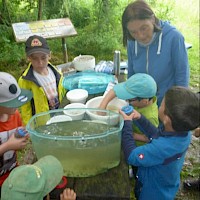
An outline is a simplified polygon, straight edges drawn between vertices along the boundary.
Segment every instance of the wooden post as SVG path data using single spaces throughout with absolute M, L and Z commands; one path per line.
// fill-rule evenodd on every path
M 42 20 L 42 16 L 43 4 L 43 0 L 38 0 L 38 20 Z
M 67 48 L 65 38 L 62 38 L 62 45 L 63 53 L 64 63 L 67 63 L 68 61 Z

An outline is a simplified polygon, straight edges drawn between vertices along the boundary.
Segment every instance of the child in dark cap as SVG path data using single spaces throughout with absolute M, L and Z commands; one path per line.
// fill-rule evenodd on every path
M 27 89 L 33 92 L 33 97 L 32 101 L 25 105 L 21 107 L 22 120 L 26 125 L 29 120 L 34 114 L 47 111 L 52 109 L 56 109 L 59 107 L 60 103 L 65 95 L 66 91 L 62 85 L 63 75 L 59 72 L 57 68 L 52 65 L 49 61 L 51 57 L 50 49 L 45 38 L 37 35 L 33 35 L 28 38 L 25 45 L 25 50 L 27 57 L 30 62 L 27 68 L 23 73 L 19 79 L 18 82 L 21 88 Z
M 174 86 L 166 92 L 166 93 L 159 108 L 159 117 L 164 127 L 157 128 L 150 123 L 145 117 L 135 110 L 134 110 L 132 114 L 128 116 L 124 112 L 120 111 L 124 119 L 124 126 L 122 132 L 122 147 L 128 164 L 138 166 L 137 179 L 135 186 L 135 195 L 137 199 L 142 200 L 150 199 L 157 200 L 165 199 L 166 200 L 170 200 L 175 199 L 175 197 L 180 185 L 180 174 L 184 161 L 185 155 L 191 140 L 190 130 L 193 130 L 200 126 L 199 109 L 200 104 L 198 96 L 187 88 L 178 86 Z M 132 133 L 132 120 L 136 121 L 143 129 L 150 142 L 142 146 L 136 147 Z

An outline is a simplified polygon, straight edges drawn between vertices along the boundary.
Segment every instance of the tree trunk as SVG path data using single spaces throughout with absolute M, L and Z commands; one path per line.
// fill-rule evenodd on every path
M 38 0 L 38 20 L 42 20 L 42 10 L 43 4 L 43 0 Z
M 12 23 L 9 11 L 8 9 L 7 0 L 2 0 L 2 9 L 0 11 L 0 23 L 3 24 L 10 25 Z

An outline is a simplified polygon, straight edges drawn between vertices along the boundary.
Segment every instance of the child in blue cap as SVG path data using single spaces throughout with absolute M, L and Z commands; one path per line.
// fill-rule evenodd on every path
M 102 101 L 99 108 L 104 109 L 106 108 L 108 104 L 113 98 L 117 97 L 120 99 L 127 100 L 134 108 L 136 110 L 144 115 L 147 119 L 151 121 L 151 123 L 157 127 L 159 123 L 158 116 L 157 98 L 156 97 L 157 87 L 156 83 L 153 78 L 149 75 L 144 73 L 137 73 L 132 76 L 126 81 L 118 84 L 113 87 L 113 89 L 109 90 Z M 141 128 L 137 123 L 133 121 L 133 136 L 136 141 L 137 146 L 142 145 L 149 141 L 147 137 L 143 134 L 143 132 Z M 129 166 L 129 174 L 130 178 L 134 177 L 136 178 L 137 171 L 137 167 L 135 166 Z
M 122 130 L 122 146 L 125 156 L 125 158 L 128 164 L 138 166 L 137 179 L 135 186 L 135 195 L 138 200 L 144 200 L 148 199 L 159 200 L 170 200 L 175 199 L 175 197 L 180 185 L 180 174 L 184 161 L 185 155 L 191 140 L 190 130 L 193 130 L 200 126 L 199 106 L 200 104 L 198 96 L 193 92 L 187 88 L 178 86 L 174 86 L 166 92 L 166 93 L 159 108 L 159 118 L 163 124 L 163 128 L 157 128 L 150 123 L 143 115 L 135 110 L 128 116 L 124 112 L 120 111 L 124 119 L 124 126 Z M 148 136 L 150 142 L 145 145 L 137 147 L 132 134 L 132 121 L 134 120 L 144 129 L 144 133 Z
M 110 101 L 116 97 L 120 99 L 127 100 L 129 103 L 131 105 L 139 112 L 143 114 L 146 118 L 150 120 L 153 125 L 158 126 L 159 122 L 158 117 L 158 111 L 156 94 L 157 90 L 156 82 L 154 80 L 150 75 L 143 73 L 137 73 L 132 76 L 126 81 L 118 84 L 113 87 L 114 88 L 108 91 L 108 92 L 103 99 L 99 107 L 101 109 L 106 109 L 107 106 Z M 134 134 L 135 139 L 138 140 L 138 145 L 141 145 L 145 143 L 143 142 L 148 142 L 148 138 L 145 136 L 140 134 L 143 132 L 139 129 L 139 128 L 135 122 L 133 132 L 139 134 Z

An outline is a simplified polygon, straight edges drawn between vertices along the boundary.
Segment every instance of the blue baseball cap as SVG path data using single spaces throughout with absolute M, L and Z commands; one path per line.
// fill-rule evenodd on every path
M 126 100 L 131 99 L 138 97 L 143 98 L 150 98 L 156 95 L 157 90 L 157 86 L 155 81 L 150 75 L 143 73 L 137 73 L 133 75 L 128 79 L 128 80 L 122 83 L 115 85 L 113 89 L 117 97 L 120 99 Z

